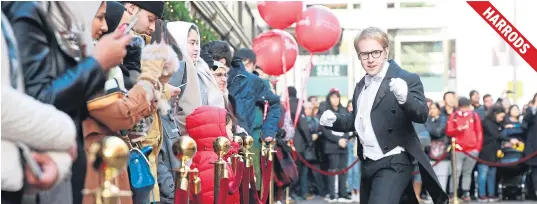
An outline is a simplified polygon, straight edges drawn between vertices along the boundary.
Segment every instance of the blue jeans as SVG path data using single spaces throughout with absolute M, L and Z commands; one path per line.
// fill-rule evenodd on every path
M 496 190 L 495 182 L 496 176 L 496 167 L 490 167 L 484 164 L 478 164 L 478 188 L 479 196 L 495 196 Z M 488 190 L 488 195 L 487 193 Z
M 361 176 L 360 171 L 360 162 L 359 162 L 349 170 L 347 178 L 348 188 L 349 191 L 354 190 L 360 190 L 360 180 Z M 356 144 L 353 142 L 349 142 L 348 145 L 348 155 L 349 153 L 348 162 L 348 166 L 350 166 L 358 157 L 354 153 L 353 149 Z

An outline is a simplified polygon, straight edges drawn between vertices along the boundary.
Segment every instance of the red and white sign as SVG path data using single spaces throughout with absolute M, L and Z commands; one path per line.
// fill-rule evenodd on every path
M 536 72 L 537 70 L 537 49 L 518 31 L 514 25 L 509 22 L 489 1 L 466 1 L 488 24 L 510 45 Z

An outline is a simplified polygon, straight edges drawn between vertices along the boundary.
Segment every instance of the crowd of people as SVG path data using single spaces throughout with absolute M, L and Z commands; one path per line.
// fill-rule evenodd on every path
M 436 182 L 427 189 L 434 203 L 443 203 L 446 192 L 452 192 L 448 182 L 450 163 L 445 153 L 450 143 L 449 138 L 457 138 L 457 178 L 462 177 L 462 199 L 469 200 L 471 179 L 478 179 L 479 201 L 496 201 L 496 167 L 483 163 L 477 163 L 478 178 L 472 177 L 476 162 L 473 157 L 492 162 L 508 157 L 507 147 L 529 155 L 537 150 L 537 96 L 521 110 L 503 96 L 494 103 L 490 95 L 484 95 L 482 106 L 478 91 L 472 91 L 469 99 L 447 91 L 441 104 L 425 99 L 420 78 L 402 69 L 387 57 L 388 38 L 384 32 L 372 27 L 364 30 L 356 39 L 355 47 L 367 75 L 358 84 L 353 100 L 343 106 L 339 89 L 332 88 L 321 103 L 318 97 L 309 97 L 298 112 L 294 111 L 301 102 L 295 87 L 288 87 L 281 97 L 276 94 L 274 85 L 256 64 L 256 54 L 249 48 L 233 49 L 226 41 L 213 41 L 200 46 L 200 30 L 191 22 L 162 20 L 165 3 L 160 1 L 44 2 L 2 2 L 2 203 L 96 203 L 95 196 L 82 194 L 83 189 L 95 189 L 103 185 L 102 173 L 91 156 L 93 145 L 107 136 L 121 137 L 130 147 L 139 146 L 147 159 L 154 183 L 150 183 L 149 191 L 133 180 L 132 167 L 119 171 L 114 184 L 121 190 L 131 191 L 134 195 L 121 198 L 121 203 L 174 203 L 176 187 L 175 170 L 181 165 L 172 147 L 180 137 L 190 136 L 197 144 L 197 153 L 186 165 L 199 170 L 202 203 L 215 203 L 215 162 L 220 156 L 213 149 L 214 140 L 222 136 L 230 140 L 231 150 L 222 157 L 227 160 L 234 154 L 245 151 L 232 137 L 236 135 L 251 135 L 255 141 L 252 147 L 255 185 L 249 187 L 262 190 L 263 165 L 261 159 L 263 145 L 274 142 L 278 150 L 274 172 L 280 184 L 273 184 L 276 190 L 275 201 L 284 202 L 284 187 L 290 187 L 293 198 L 311 200 L 316 193 L 330 202 L 356 202 L 375 203 L 394 202 L 413 188 L 416 201 L 422 200 L 419 175 L 427 182 Z M 432 142 L 421 149 L 412 124 L 424 124 Z M 537 157 L 526 161 L 531 167 L 533 183 L 537 182 Z M 240 203 L 242 192 L 234 191 L 227 196 L 227 203 Z M 238 175 L 228 162 L 226 166 L 230 182 Z M 389 185 L 395 190 L 390 195 L 381 195 L 381 186 Z M 37 174 L 28 160 L 35 160 L 42 173 Z M 409 188 L 410 170 L 415 171 L 413 187 Z M 248 203 L 256 203 L 255 196 L 250 196 Z M 292 121 L 298 119 L 295 129 Z M 393 133 L 400 137 L 387 137 Z M 525 149 L 517 148 L 525 143 Z
M 496 184 L 502 176 L 520 180 L 515 183 L 530 186 L 536 186 L 537 178 L 535 159 L 529 159 L 521 164 L 531 168 L 522 167 L 522 171 L 529 172 L 527 180 L 521 180 L 514 174 L 504 171 L 504 175 L 497 174 L 497 167 L 478 162 L 475 158 L 466 155 L 463 151 L 479 159 L 493 163 L 500 162 L 506 155 L 501 151 L 512 148 L 519 153 L 512 162 L 518 161 L 521 155 L 530 155 L 535 152 L 537 145 L 535 141 L 535 121 L 537 105 L 537 95 L 520 109 L 518 105 L 512 105 L 507 97 L 510 92 L 506 91 L 495 101 L 490 94 L 486 94 L 481 98 L 479 92 L 474 90 L 470 92 L 469 97 L 459 96 L 454 92 L 449 91 L 444 94 L 442 101 L 438 102 L 428 99 L 429 117 L 424 124 L 414 124 L 416 131 L 424 130 L 425 134 L 420 133 L 420 137 L 427 137 L 422 144 L 425 152 L 429 158 L 444 191 L 451 195 L 450 200 L 454 200 L 451 175 L 451 156 L 447 148 L 451 145 L 451 138 L 456 138 L 457 144 L 461 146 L 456 151 L 457 177 L 460 200 L 464 201 L 477 200 L 481 202 L 496 202 L 500 200 Z M 337 89 L 331 89 L 325 100 L 319 103 L 318 98 L 312 95 L 304 105 L 304 113 L 307 119 L 310 134 L 306 135 L 307 139 L 295 138 L 295 146 L 297 151 L 312 164 L 326 171 L 337 171 L 350 167 L 348 171 L 335 177 L 339 183 L 333 181 L 334 176 L 324 176 L 303 164 L 299 165 L 300 173 L 300 184 L 295 188 L 296 198 L 309 200 L 313 199 L 313 195 L 326 196 L 326 200 L 336 202 L 359 202 L 360 178 L 360 164 L 352 166 L 353 162 L 357 159 L 356 153 L 355 132 L 343 133 L 339 136 L 335 136 L 333 131 L 329 131 L 319 126 L 319 119 L 324 111 L 329 110 L 340 113 L 353 111 L 352 102 L 348 102 L 346 108 L 341 104 L 341 98 Z M 431 198 L 421 191 L 421 180 L 419 174 L 413 177 L 415 194 L 420 202 L 429 202 Z M 518 198 L 529 190 L 514 193 Z M 315 151 L 315 158 L 308 156 L 309 151 Z M 337 195 L 336 191 L 342 192 Z

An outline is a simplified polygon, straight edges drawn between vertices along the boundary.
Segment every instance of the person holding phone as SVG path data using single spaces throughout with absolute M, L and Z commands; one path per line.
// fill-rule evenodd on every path
M 18 57 L 18 49 L 13 32 L 6 18 L 2 12 L 2 31 L 0 39 L 2 48 L 1 65 L 2 86 L 1 90 L 2 104 L 1 108 L 2 118 L 1 122 L 2 130 L 1 144 L 2 154 L 1 162 L 2 170 L 2 203 L 21 203 L 24 183 L 28 183 L 31 188 L 39 190 L 46 190 L 55 187 L 69 174 L 72 162 L 76 157 L 76 128 L 71 118 L 65 113 L 58 110 L 52 105 L 44 104 L 25 94 L 21 70 Z M 23 158 L 20 147 L 24 147 L 27 156 Z M 40 153 L 30 152 L 29 148 Z M 25 164 L 35 163 L 31 166 Z
M 52 104 L 58 109 L 68 114 L 75 123 L 77 130 L 77 152 L 78 156 L 72 167 L 71 185 L 65 186 L 66 191 L 72 192 L 72 197 L 66 196 L 70 193 L 56 193 L 40 194 L 41 203 L 82 203 L 82 193 L 86 172 L 86 158 L 83 146 L 82 121 L 88 114 L 86 103 L 92 96 L 103 89 L 107 74 L 110 69 L 121 63 L 126 53 L 126 46 L 130 41 L 132 37 L 114 33 L 102 36 L 93 47 L 92 34 L 99 34 L 88 31 L 80 32 L 81 28 L 92 28 L 94 23 L 103 25 L 106 2 L 29 2 L 2 2 L 2 10 L 11 24 L 19 47 L 20 61 L 23 72 L 26 93 L 44 103 Z

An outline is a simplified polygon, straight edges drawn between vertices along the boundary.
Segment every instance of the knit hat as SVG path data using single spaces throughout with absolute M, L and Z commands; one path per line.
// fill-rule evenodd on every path
M 106 34 L 111 33 L 115 31 L 119 25 L 119 24 L 126 9 L 125 8 L 121 3 L 113 1 L 107 1 L 106 9 L 106 13 L 105 17 L 108 28 L 108 31 L 103 34 Z
M 135 5 L 156 15 L 159 19 L 162 18 L 164 12 L 165 2 L 163 1 L 123 1 L 123 3 L 130 3 Z

